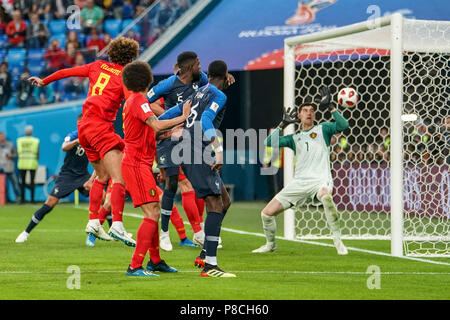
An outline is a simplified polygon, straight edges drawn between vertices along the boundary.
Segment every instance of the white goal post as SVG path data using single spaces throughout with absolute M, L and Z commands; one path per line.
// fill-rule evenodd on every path
M 300 105 L 305 98 L 313 99 L 318 96 L 318 89 L 325 84 L 331 89 L 334 104 L 339 88 L 352 87 L 358 92 L 359 101 L 355 108 L 338 108 L 349 121 L 351 127 L 331 142 L 330 148 L 334 189 L 333 196 L 340 215 L 343 239 L 390 239 L 392 256 L 412 255 L 417 256 L 450 256 L 450 190 L 449 186 L 450 100 L 450 21 L 431 21 L 406 19 L 397 13 L 390 16 L 306 35 L 286 38 L 284 42 L 284 108 Z M 320 207 L 307 205 L 285 210 L 284 234 L 286 238 L 317 239 L 331 237 Z M 284 163 L 284 185 L 294 177 L 294 153 L 290 150 L 285 150 Z M 329 113 L 317 110 L 316 122 L 333 121 Z M 285 129 L 284 134 L 293 134 L 297 128 L 293 124 Z

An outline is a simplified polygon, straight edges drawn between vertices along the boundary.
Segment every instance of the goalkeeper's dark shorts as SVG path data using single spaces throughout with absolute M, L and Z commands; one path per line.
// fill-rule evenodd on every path
M 184 173 L 189 181 L 192 185 L 195 192 L 197 198 L 204 198 L 209 195 L 221 195 L 223 182 L 219 174 L 216 170 L 211 169 L 210 165 L 206 164 L 182 164 L 181 167 Z
M 88 197 L 89 195 L 89 190 L 86 190 L 83 186 L 89 179 L 91 175 L 89 174 L 84 175 L 80 176 L 75 176 L 64 174 L 60 174 L 57 178 L 50 194 L 50 195 L 59 199 L 64 198 L 68 196 L 77 189 L 83 196 Z

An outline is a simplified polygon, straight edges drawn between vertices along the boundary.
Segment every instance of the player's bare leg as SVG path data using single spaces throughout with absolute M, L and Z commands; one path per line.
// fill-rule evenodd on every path
M 261 212 L 261 216 L 263 227 L 264 233 L 266 237 L 266 244 L 252 251 L 254 253 L 260 253 L 273 252 L 277 250 L 275 241 L 276 227 L 276 223 L 275 216 L 284 210 L 282 204 L 274 197 L 265 207 Z
M 90 190 L 89 201 L 89 221 L 87 225 L 85 230 L 87 234 L 92 235 L 102 240 L 111 241 L 112 239 L 103 229 L 99 221 L 98 212 L 100 208 L 102 202 L 103 194 L 103 190 L 106 184 L 109 179 L 109 176 L 101 160 L 99 160 L 91 162 L 96 174 L 94 181 Z
M 194 233 L 193 241 L 196 245 L 203 246 L 205 234 L 203 229 L 200 223 L 200 217 L 196 203 L 195 192 L 193 188 L 191 183 L 186 179 L 177 182 L 180 189 L 182 197 L 182 204 L 192 228 Z
M 324 208 L 325 215 L 332 234 L 334 244 L 339 255 L 344 255 L 348 254 L 347 248 L 346 248 L 341 239 L 341 235 L 339 221 L 337 212 L 331 193 L 328 189 L 324 187 L 319 190 L 317 197 L 322 203 Z
M 125 185 L 121 171 L 122 152 L 117 149 L 112 149 L 106 153 L 102 161 L 107 172 L 112 181 L 111 202 L 111 211 L 113 222 L 109 231 L 110 236 L 124 242 L 126 245 L 135 247 L 136 243 L 135 240 L 131 238 L 124 228 L 122 219 L 125 200 Z

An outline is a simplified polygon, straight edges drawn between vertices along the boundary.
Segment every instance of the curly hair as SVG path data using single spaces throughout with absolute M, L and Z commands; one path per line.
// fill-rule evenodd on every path
M 138 42 L 132 39 L 123 37 L 119 37 L 111 41 L 108 47 L 108 55 L 110 62 L 118 64 L 124 66 L 133 61 L 139 54 L 139 46 Z
M 149 87 L 153 82 L 153 76 L 152 71 L 149 64 L 144 62 L 138 61 L 134 61 L 134 62 L 127 64 L 123 70 L 122 75 L 122 79 L 124 84 L 127 89 L 134 92 L 138 92 L 147 91 Z

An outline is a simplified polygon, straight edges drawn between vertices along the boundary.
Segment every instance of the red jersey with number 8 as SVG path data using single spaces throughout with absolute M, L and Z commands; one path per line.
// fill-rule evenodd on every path
M 122 100 L 127 97 L 128 93 L 124 87 L 122 81 L 121 74 L 124 67 L 118 64 L 108 62 L 103 60 L 99 60 L 92 63 L 77 67 L 59 70 L 43 80 L 45 84 L 64 78 L 71 77 L 89 77 L 89 88 L 88 95 L 83 106 L 83 119 L 89 118 L 100 119 L 112 122 L 116 119 L 117 112 L 121 105 Z

